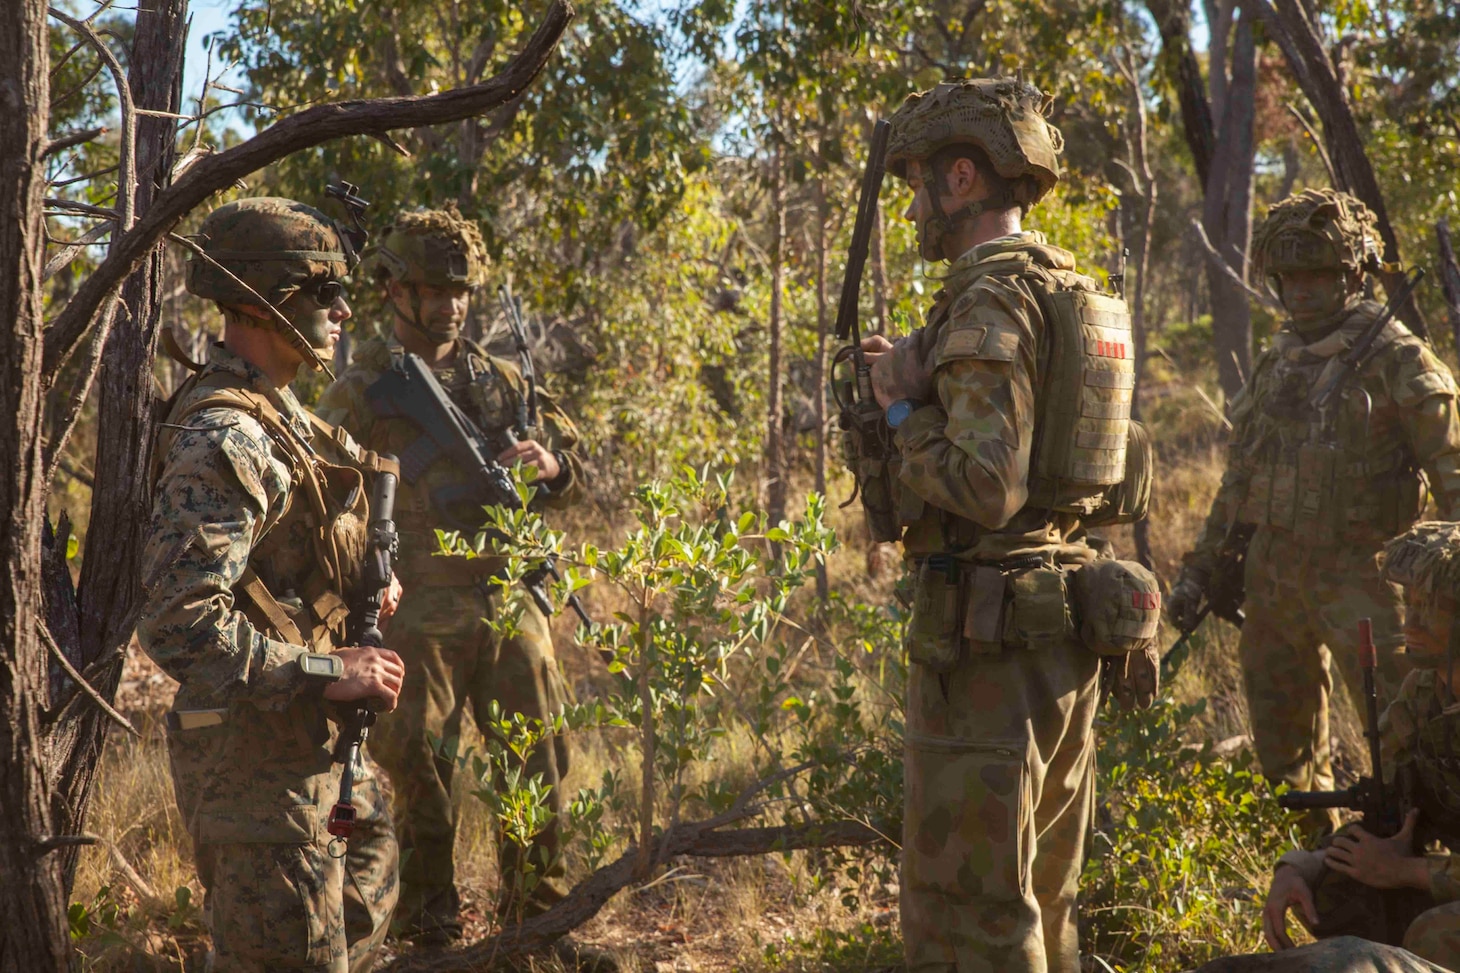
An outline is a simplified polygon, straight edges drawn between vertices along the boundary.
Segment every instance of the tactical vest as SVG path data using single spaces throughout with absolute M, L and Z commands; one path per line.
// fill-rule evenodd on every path
M 1445 711 L 1425 721 L 1418 731 L 1412 763 L 1401 767 L 1397 784 L 1402 798 L 1422 811 L 1418 837 L 1421 842 L 1439 840 L 1454 852 L 1460 852 L 1460 706 L 1452 706 Z
M 154 488 L 161 474 L 161 465 L 179 428 L 196 412 L 223 407 L 246 413 L 258 421 L 289 466 L 292 486 L 281 511 L 270 512 L 257 534 L 245 569 L 234 589 L 237 606 L 257 629 L 272 638 L 323 652 L 343 643 L 349 607 L 358 593 L 368 541 L 369 501 L 366 474 L 396 466 L 366 450 L 354 456 L 347 433 L 306 412 L 315 435 L 308 442 L 296 433 L 272 402 L 238 375 L 206 367 L 183 384 L 169 402 L 154 445 L 152 473 Z
M 1030 258 L 1028 254 L 1017 252 L 980 265 L 978 274 L 964 285 L 965 291 L 986 275 L 1018 276 L 1031 289 L 1045 321 L 1045 338 L 1040 350 L 1040 387 L 1036 389 L 1034 438 L 1028 481 L 1028 508 L 1088 516 L 1107 505 L 1112 489 L 1126 481 L 1128 449 L 1134 437 L 1139 447 L 1148 441 L 1130 420 L 1135 383 L 1135 354 L 1129 310 L 1121 297 L 1100 291 L 1094 279 L 1073 271 L 1048 268 Z M 1128 493 L 1149 497 L 1149 464 L 1140 463 L 1143 484 L 1130 484 Z
M 469 471 L 461 470 L 450 454 L 429 437 L 417 435 L 415 420 L 397 413 L 382 397 L 374 394 L 375 384 L 366 390 L 365 400 L 378 422 L 400 423 L 412 431 L 404 438 L 397 429 L 388 434 L 392 446 L 401 438 L 399 456 L 403 482 L 397 516 L 398 528 L 403 532 L 430 539 L 425 548 L 435 551 L 434 531 L 437 527 L 475 533 L 482 526 L 483 493 Z M 507 447 L 507 441 L 500 435 L 515 424 L 521 397 L 487 353 L 477 345 L 463 340 L 457 359 L 449 369 L 434 370 L 438 380 L 453 402 L 491 439 L 497 452 Z M 401 352 L 398 346 L 390 346 L 388 362 L 369 363 L 393 368 Z M 541 429 L 529 429 L 529 438 L 542 438 Z M 372 442 L 379 446 L 384 441 L 378 432 L 372 434 Z
M 1327 370 L 1338 367 L 1338 359 L 1354 335 L 1372 320 L 1377 307 L 1368 301 L 1355 310 L 1333 334 L 1310 344 L 1293 331 L 1280 332 L 1271 348 L 1257 364 L 1248 393 L 1250 414 L 1243 439 L 1233 446 L 1234 465 L 1246 474 L 1248 486 L 1237 513 L 1237 521 L 1292 531 L 1314 539 L 1335 538 L 1354 527 L 1391 537 L 1413 524 L 1424 508 L 1423 480 L 1406 441 L 1382 428 L 1371 428 L 1375 403 L 1368 392 L 1337 403 L 1330 428 L 1309 402 L 1314 390 Z M 1412 338 L 1402 326 L 1390 323 L 1376 340 L 1377 354 L 1382 357 L 1390 344 Z M 1368 376 L 1360 376 L 1351 388 L 1361 391 Z

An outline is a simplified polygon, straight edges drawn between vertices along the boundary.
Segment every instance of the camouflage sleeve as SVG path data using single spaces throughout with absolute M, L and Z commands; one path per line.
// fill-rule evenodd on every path
M 1400 409 L 1401 421 L 1417 462 L 1425 472 L 1441 519 L 1450 520 L 1460 518 L 1460 425 L 1456 412 L 1456 384 L 1449 369 L 1430 348 L 1416 341 L 1406 341 L 1394 354 L 1385 376 L 1389 395 Z
M 933 385 L 936 401 L 915 411 L 900 427 L 897 438 L 902 455 L 900 482 L 931 504 L 993 530 L 1004 526 L 1024 505 L 1028 496 L 1028 474 L 1033 445 L 1034 391 L 1039 337 L 1033 329 L 1038 313 L 1033 297 L 1015 280 L 986 277 L 955 301 L 933 351 Z
M 1252 377 L 1233 400 L 1228 416 L 1231 426 L 1226 453 L 1226 466 L 1217 492 L 1193 548 L 1182 557 L 1184 567 L 1205 582 L 1216 568 L 1220 549 L 1247 493 L 1250 474 L 1242 462 L 1241 450 L 1247 439 L 1249 426 L 1256 403 L 1253 392 L 1258 374 L 1267 365 L 1268 357 L 1263 355 L 1253 364 Z
M 322 393 L 313 411 L 321 419 L 331 425 L 343 427 L 362 443 L 368 443 L 374 419 L 374 413 L 367 403 L 365 392 L 374 377 L 352 368 L 345 372 Z
M 552 397 L 538 390 L 539 422 L 546 440 L 543 445 L 555 453 L 560 462 L 561 470 L 556 480 L 551 483 L 552 493 L 543 499 L 543 505 L 550 508 L 563 508 L 579 502 L 586 492 L 584 465 L 580 450 L 580 435 L 576 425 L 561 408 Z
M 272 458 L 267 437 L 257 422 L 235 410 L 209 409 L 189 417 L 189 429 L 180 433 L 169 450 L 157 489 L 150 532 L 143 554 L 144 609 L 136 632 L 152 661 L 198 696 L 224 704 L 242 698 L 260 708 L 282 708 L 303 688 L 295 660 L 307 649 L 265 637 L 235 607 L 233 588 L 243 574 L 256 534 L 266 515 L 282 506 L 290 488 L 287 470 Z

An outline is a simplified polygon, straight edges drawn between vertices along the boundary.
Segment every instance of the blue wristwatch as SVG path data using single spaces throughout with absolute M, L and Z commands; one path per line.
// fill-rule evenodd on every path
M 914 412 L 922 406 L 920 402 L 910 399 L 899 399 L 890 404 L 886 410 L 886 421 L 890 428 L 897 429 Z

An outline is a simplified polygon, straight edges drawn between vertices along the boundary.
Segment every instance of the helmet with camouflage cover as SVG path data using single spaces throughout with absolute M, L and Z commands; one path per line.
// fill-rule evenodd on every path
M 400 214 L 366 255 L 371 277 L 382 282 L 387 279 L 438 287 L 459 286 L 477 287 L 484 281 L 488 255 L 477 223 L 463 217 L 454 205 L 442 210 L 426 210 Z
M 1432 613 L 1436 610 L 1453 615 L 1460 600 L 1460 522 L 1421 522 L 1387 543 L 1384 550 L 1383 573 L 1386 580 L 1405 587 L 1408 603 L 1427 606 Z M 1406 651 L 1418 661 L 1426 647 L 1433 650 L 1439 647 L 1410 644 Z
M 206 256 L 195 253 L 188 260 L 185 285 L 190 293 L 226 305 L 259 305 L 259 297 L 276 308 L 312 280 L 336 280 L 348 274 L 354 257 L 348 243 L 333 220 L 315 208 L 290 199 L 275 197 L 252 197 L 231 202 L 217 208 L 205 218 L 194 240 Z M 271 324 L 299 346 L 312 366 L 323 367 L 321 358 L 330 354 L 327 326 L 284 327 L 281 321 L 271 319 Z
M 939 150 L 952 145 L 971 144 L 982 150 L 998 175 L 1009 181 L 1013 202 L 1028 210 L 1054 187 L 1062 174 L 1058 158 L 1065 145 L 1060 131 L 1045 118 L 1047 99 L 1037 86 L 1015 78 L 989 78 L 942 83 L 927 91 L 910 95 L 890 119 L 892 126 L 887 156 L 887 168 L 897 177 L 907 179 L 908 160 L 929 158 Z
M 1296 271 L 1321 270 L 1344 270 L 1352 273 L 1377 272 L 1380 268 L 1375 215 L 1362 202 L 1349 194 L 1330 189 L 1309 189 L 1274 204 L 1254 235 L 1251 249 L 1254 270 L 1260 278 Z

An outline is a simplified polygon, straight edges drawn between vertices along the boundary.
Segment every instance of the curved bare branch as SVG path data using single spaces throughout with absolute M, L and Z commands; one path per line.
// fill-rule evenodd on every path
M 198 161 L 175 183 L 159 195 L 130 231 L 119 236 L 106 259 L 86 279 L 47 332 L 43 367 L 49 374 L 72 354 L 95 319 L 103 302 L 187 213 L 236 181 L 291 154 L 341 137 L 382 134 L 399 129 L 435 125 L 480 115 L 512 99 L 535 79 L 545 65 L 574 13 L 567 0 L 555 0 L 523 50 L 497 75 L 482 84 L 426 96 L 356 100 L 316 106 L 289 117 L 235 147 Z

